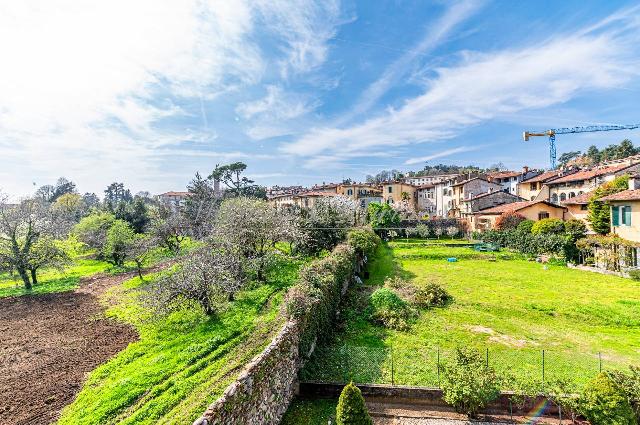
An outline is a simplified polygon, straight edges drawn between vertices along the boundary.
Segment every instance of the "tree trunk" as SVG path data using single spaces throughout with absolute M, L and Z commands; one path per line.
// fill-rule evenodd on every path
M 32 284 L 35 285 L 38 283 L 37 280 L 37 269 L 31 269 L 30 272 L 31 272 L 31 276 Z
M 24 283 L 25 287 L 25 289 L 30 291 L 32 289 L 32 285 L 28 275 L 26 269 L 22 268 L 18 268 L 18 272 Z

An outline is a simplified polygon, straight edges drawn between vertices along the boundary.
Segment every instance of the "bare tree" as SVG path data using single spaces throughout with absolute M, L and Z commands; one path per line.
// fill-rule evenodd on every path
M 156 241 L 153 237 L 141 234 L 136 234 L 129 242 L 129 246 L 126 251 L 128 256 L 136 265 L 136 269 L 140 280 L 144 280 L 142 273 L 143 269 L 148 263 L 153 253 L 153 249 L 157 247 Z
M 152 212 L 151 219 L 151 223 L 149 227 L 149 234 L 155 238 L 158 244 L 165 247 L 175 254 L 180 252 L 181 245 L 187 236 L 189 228 L 189 224 L 187 219 L 181 211 L 166 205 L 160 205 Z
M 16 205 L 8 205 L 6 196 L 0 199 L 0 252 L 1 262 L 18 272 L 27 290 L 31 290 L 34 282 L 30 279 L 29 272 L 35 277 L 36 269 L 47 264 L 47 256 L 39 255 L 37 251 L 47 251 L 50 247 L 46 249 L 42 246 L 38 248 L 37 242 L 43 237 L 56 235 L 56 224 L 47 204 L 40 199 L 27 199 Z M 58 262 L 52 258 L 52 264 Z M 34 268 L 36 261 L 39 266 Z M 34 245 L 37 250 L 34 252 Z
M 61 271 L 71 262 L 71 258 L 67 254 L 64 249 L 57 245 L 53 237 L 49 236 L 45 236 L 39 238 L 32 246 L 28 256 L 28 263 L 27 268 L 30 272 L 32 286 L 38 284 L 37 275 L 37 271 L 42 268 L 47 267 L 53 267 Z

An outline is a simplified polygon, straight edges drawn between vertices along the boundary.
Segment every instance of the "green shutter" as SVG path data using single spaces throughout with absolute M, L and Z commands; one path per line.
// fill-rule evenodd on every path
M 625 224 L 627 226 L 631 226 L 631 208 L 630 206 L 627 206 L 623 207 L 623 224 Z
M 619 207 L 617 206 L 612 206 L 611 210 L 612 226 L 619 226 Z

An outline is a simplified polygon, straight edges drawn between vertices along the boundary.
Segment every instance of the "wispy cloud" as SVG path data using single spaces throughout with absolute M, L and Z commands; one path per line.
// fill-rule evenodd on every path
M 405 161 L 405 165 L 411 165 L 429 161 L 435 159 L 441 158 L 453 155 L 459 153 L 474 151 L 480 149 L 480 146 L 462 146 L 455 148 L 446 150 L 429 155 L 421 157 L 416 158 L 412 158 Z
M 518 112 L 563 103 L 586 91 L 613 88 L 640 74 L 638 55 L 638 30 L 640 23 L 637 9 L 633 13 L 619 14 L 604 27 L 598 25 L 594 30 L 580 31 L 575 35 L 560 35 L 544 42 L 517 50 L 507 50 L 490 53 L 465 52 L 456 66 L 436 69 L 436 76 L 422 95 L 409 99 L 402 107 L 390 110 L 383 115 L 346 128 L 329 127 L 315 128 L 295 141 L 282 146 L 282 152 L 304 156 L 332 155 L 341 152 L 374 152 L 391 147 L 450 139 L 459 135 L 470 126 Z

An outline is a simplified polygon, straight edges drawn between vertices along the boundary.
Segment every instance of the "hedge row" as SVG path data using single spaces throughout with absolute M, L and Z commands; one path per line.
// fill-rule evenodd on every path
M 371 256 L 380 242 L 380 239 L 371 228 L 354 229 L 348 233 L 346 242 L 336 246 L 330 254 L 313 262 L 301 270 L 299 279 L 297 284 L 288 291 L 285 305 L 288 317 L 297 320 L 301 327 L 300 353 L 304 356 L 310 354 L 316 341 L 325 339 L 331 334 L 331 325 L 339 306 L 344 286 L 352 279 L 357 269 L 359 261 L 366 256 Z
M 565 235 L 549 234 L 535 234 L 521 231 L 516 229 L 502 231 L 496 230 L 490 230 L 474 235 L 474 237 L 483 241 L 497 244 L 501 246 L 516 250 L 525 254 L 532 255 L 550 254 L 568 257 L 573 257 L 572 250 L 576 248 L 570 237 Z

